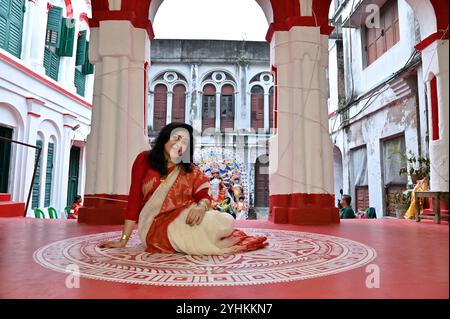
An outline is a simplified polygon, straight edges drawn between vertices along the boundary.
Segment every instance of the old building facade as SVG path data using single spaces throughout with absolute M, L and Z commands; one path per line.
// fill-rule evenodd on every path
M 40 208 L 47 214 L 47 207 L 53 207 L 60 212 L 70 203 L 75 195 L 84 193 L 86 162 L 85 142 L 90 130 L 93 89 L 93 67 L 88 61 L 90 32 L 88 20 L 91 15 L 90 1 L 52 0 L 48 1 L 2 0 L 0 5 L 0 136 L 38 147 L 42 150 L 36 173 L 28 208 L 28 215 L 33 217 L 32 208 Z M 0 193 L 6 193 L 11 205 L 3 203 L 7 210 L 15 210 L 14 202 L 27 203 L 31 184 L 37 152 L 35 148 L 0 140 L 2 154 L 0 160 Z
M 153 40 L 151 50 L 151 66 L 149 70 L 149 94 L 148 123 L 150 136 L 154 137 L 163 126 L 171 122 L 185 122 L 193 125 L 198 135 L 196 149 L 197 161 L 205 160 L 205 157 L 216 156 L 226 161 L 242 163 L 242 179 L 247 193 L 246 201 L 258 207 L 267 207 L 269 193 L 268 186 L 268 172 L 263 172 L 268 165 L 268 141 L 273 132 L 274 80 L 270 66 L 269 45 L 264 42 L 254 42 L 199 40 Z
M 438 139 L 432 131 L 433 122 L 432 113 L 433 103 L 432 98 L 433 80 L 428 77 L 430 65 L 423 65 L 421 52 L 416 46 L 421 40 L 421 27 L 414 11 L 405 0 L 388 1 L 380 6 L 369 3 L 370 1 L 336 1 L 331 5 L 330 16 L 337 27 L 331 38 L 329 47 L 330 57 L 329 75 L 330 79 L 329 108 L 330 131 L 334 143 L 335 197 L 340 198 L 339 189 L 353 197 L 353 207 L 357 210 L 364 210 L 368 207 L 375 207 L 379 216 L 396 216 L 392 201 L 392 195 L 406 190 L 413 182 L 408 174 L 399 174 L 400 169 L 409 165 L 399 154 L 430 158 L 430 140 Z M 432 176 L 437 183 L 438 177 Z

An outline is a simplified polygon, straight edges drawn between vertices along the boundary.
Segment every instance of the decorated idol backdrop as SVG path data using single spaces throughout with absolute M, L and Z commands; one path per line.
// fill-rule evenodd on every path
M 221 179 L 228 188 L 233 186 L 235 179 L 239 178 L 242 189 L 242 194 L 245 198 L 245 202 L 249 205 L 249 178 L 246 166 L 236 153 L 231 150 L 229 150 L 219 147 L 208 147 L 202 149 L 198 152 L 196 152 L 194 160 L 199 167 L 208 177 L 212 178 L 214 172 L 218 172 Z

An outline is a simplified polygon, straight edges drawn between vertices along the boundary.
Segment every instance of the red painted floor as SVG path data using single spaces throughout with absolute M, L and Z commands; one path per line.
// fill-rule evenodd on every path
M 52 242 L 72 237 L 101 232 L 120 230 L 118 226 L 93 226 L 78 224 L 74 221 L 58 220 L 44 220 L 24 218 L 0 218 L 0 298 L 165 298 L 204 298 L 208 299 L 247 298 L 261 299 L 270 298 L 449 298 L 449 228 L 447 223 L 439 225 L 426 221 L 419 223 L 411 221 L 391 219 L 373 220 L 344 220 L 339 225 L 314 226 L 275 225 L 266 221 L 241 221 L 238 225 L 244 227 L 283 229 L 319 233 L 348 238 L 375 248 L 378 257 L 372 262 L 380 268 L 380 288 L 368 289 L 365 285 L 367 274 L 364 267 L 337 274 L 319 278 L 285 283 L 248 286 L 222 287 L 172 287 L 132 285 L 81 278 L 80 289 L 68 289 L 65 285 L 66 274 L 60 273 L 46 269 L 34 262 L 32 253 L 38 248 Z

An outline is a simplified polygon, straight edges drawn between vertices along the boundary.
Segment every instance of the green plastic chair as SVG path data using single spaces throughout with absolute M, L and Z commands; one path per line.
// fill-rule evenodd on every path
M 48 212 L 50 219 L 58 219 L 58 215 L 56 209 L 55 209 L 52 207 L 48 207 Z
M 38 208 L 35 208 L 34 210 L 35 218 L 45 219 L 45 215 L 43 211 Z

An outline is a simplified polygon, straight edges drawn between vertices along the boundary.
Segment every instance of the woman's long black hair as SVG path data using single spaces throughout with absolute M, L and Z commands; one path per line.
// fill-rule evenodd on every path
M 150 151 L 148 157 L 148 162 L 150 167 L 159 172 L 162 176 L 166 176 L 168 173 L 167 166 L 168 162 L 164 155 L 164 149 L 165 145 L 169 140 L 173 131 L 181 128 L 186 130 L 189 132 L 190 140 L 188 147 L 189 155 L 190 162 L 182 162 L 178 164 L 183 170 L 188 173 L 192 171 L 193 167 L 194 143 L 193 132 L 193 128 L 191 125 L 184 123 L 179 123 L 175 122 L 167 125 L 161 130 L 159 134 L 154 143 L 154 145 Z

